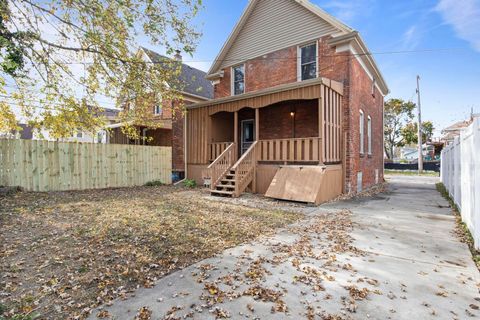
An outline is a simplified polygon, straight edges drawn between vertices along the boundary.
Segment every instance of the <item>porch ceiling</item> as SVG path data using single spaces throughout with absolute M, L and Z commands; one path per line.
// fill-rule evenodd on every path
M 208 108 L 209 116 L 223 111 L 230 112 L 234 112 L 246 107 L 255 108 L 253 109 L 262 108 L 282 101 L 293 100 L 300 100 L 317 99 L 321 97 L 322 86 L 328 87 L 342 95 L 343 95 L 343 84 L 326 78 L 320 78 L 299 82 L 297 82 L 257 91 L 240 95 L 227 97 L 208 101 L 187 106 L 187 109 Z

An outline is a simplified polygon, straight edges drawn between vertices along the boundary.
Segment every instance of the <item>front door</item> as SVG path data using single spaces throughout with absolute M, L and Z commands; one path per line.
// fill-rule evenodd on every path
M 241 121 L 241 154 L 244 154 L 253 143 L 255 140 L 255 122 L 252 118 L 251 120 L 245 120 Z

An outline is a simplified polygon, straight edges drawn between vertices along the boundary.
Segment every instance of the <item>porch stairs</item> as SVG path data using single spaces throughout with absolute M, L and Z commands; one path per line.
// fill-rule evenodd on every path
M 233 170 L 229 170 L 224 176 L 214 187 L 215 188 L 211 190 L 211 195 L 218 196 L 223 196 L 234 197 L 235 195 L 236 180 L 235 179 L 235 171 Z
M 234 142 L 209 166 L 207 175 L 210 177 L 211 189 L 211 195 L 215 196 L 238 197 L 247 189 L 249 185 L 252 185 L 252 190 L 255 191 L 256 152 L 256 148 L 257 142 L 254 142 L 250 148 L 244 153 L 238 161 L 234 163 L 235 146 Z

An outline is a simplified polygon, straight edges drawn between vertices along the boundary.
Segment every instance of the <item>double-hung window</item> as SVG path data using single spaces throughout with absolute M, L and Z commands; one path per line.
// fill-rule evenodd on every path
M 154 113 L 156 115 L 161 115 L 162 113 L 162 107 L 160 103 L 156 105 L 155 104 Z
M 364 121 L 365 123 L 364 114 L 362 110 L 360 110 L 359 123 L 359 129 L 360 147 L 360 154 L 363 155 L 364 153 L 364 140 L 365 142 L 364 136 L 364 132 L 365 126 Z
M 368 148 L 367 146 L 368 155 L 372 155 L 372 121 L 370 116 L 368 116 L 367 121 L 367 134 Z
M 299 47 L 299 64 L 298 68 L 299 72 L 299 80 L 301 81 L 316 78 L 317 76 L 317 47 L 316 42 L 305 46 Z
M 243 64 L 233 67 L 232 68 L 232 91 L 233 95 L 237 95 L 245 93 L 245 65 Z

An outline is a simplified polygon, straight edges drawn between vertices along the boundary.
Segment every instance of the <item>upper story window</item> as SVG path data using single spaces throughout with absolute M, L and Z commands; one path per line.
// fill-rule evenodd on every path
M 316 78 L 317 76 L 317 43 L 313 43 L 305 46 L 299 47 L 299 64 L 298 68 L 299 72 L 299 81 L 301 81 Z
M 156 106 L 155 104 L 154 110 L 154 114 L 157 115 L 161 115 L 162 113 L 162 108 L 161 104 L 157 104 Z
M 372 121 L 370 116 L 368 116 L 367 121 L 367 137 L 368 145 L 367 147 L 368 155 L 372 155 Z
M 365 142 L 364 135 L 365 123 L 364 114 L 362 110 L 360 110 L 359 123 L 359 129 L 360 147 L 360 154 L 363 155 L 364 153 L 364 140 Z
M 232 68 L 232 91 L 233 95 L 237 95 L 242 94 L 245 92 L 245 65 L 243 64 L 233 67 Z

